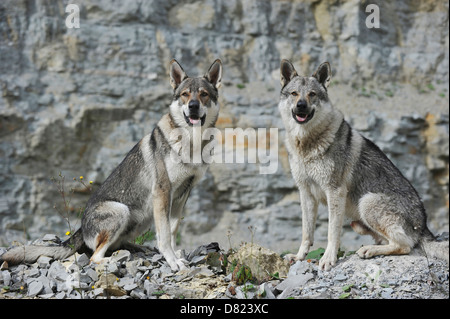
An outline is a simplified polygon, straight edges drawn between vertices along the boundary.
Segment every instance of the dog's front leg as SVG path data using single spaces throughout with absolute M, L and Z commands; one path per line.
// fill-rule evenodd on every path
M 337 260 L 337 255 L 340 244 L 340 237 L 343 223 L 347 193 L 347 189 L 343 188 L 337 189 L 330 189 L 327 193 L 327 202 L 329 211 L 328 232 L 328 242 L 327 247 L 323 256 L 320 260 L 319 265 L 319 269 L 327 271 L 331 269 L 331 267 L 335 265 Z
M 165 258 L 172 270 L 175 272 L 179 270 L 187 269 L 182 260 L 177 258 L 173 249 L 171 242 L 172 233 L 171 235 L 170 214 L 170 190 L 166 189 L 158 188 L 153 191 L 153 197 L 154 217 L 157 235 L 158 248 Z
M 314 242 L 314 237 L 315 225 L 317 216 L 318 204 L 312 195 L 310 191 L 309 187 L 305 186 L 300 188 L 300 200 L 302 211 L 302 240 L 301 245 L 297 254 L 297 260 L 304 260 Z
M 300 260 L 304 260 L 308 253 L 310 248 L 313 244 L 314 240 L 315 223 L 316 223 L 318 204 L 312 195 L 308 185 L 304 185 L 299 187 L 301 209 L 302 211 L 302 239 L 300 247 L 297 255 L 291 254 L 286 255 L 285 258 L 290 262 Z

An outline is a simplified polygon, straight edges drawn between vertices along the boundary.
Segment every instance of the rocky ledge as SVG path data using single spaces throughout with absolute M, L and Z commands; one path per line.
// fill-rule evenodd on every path
M 215 242 L 199 247 L 188 253 L 182 250 L 178 252 L 189 262 L 187 269 L 173 273 L 163 257 L 155 248 L 144 247 L 144 252 L 133 252 L 126 250 L 120 250 L 113 253 L 108 262 L 101 264 L 91 264 L 87 254 L 76 254 L 64 260 L 54 260 L 42 255 L 35 264 L 10 266 L 3 264 L 0 273 L 0 298 L 83 299 L 117 298 L 162 299 L 194 298 L 225 299 L 301 299 L 305 298 L 324 299 L 449 299 L 449 268 L 445 262 L 428 258 L 416 252 L 406 256 L 381 256 L 367 260 L 361 259 L 355 254 L 343 253 L 335 267 L 326 273 L 317 269 L 320 250 L 314 251 L 307 260 L 290 265 L 276 253 L 255 244 L 244 244 L 236 251 L 226 254 Z M 57 236 L 47 235 L 39 242 L 58 241 Z M 5 248 L 0 248 L 0 254 L 4 253 Z

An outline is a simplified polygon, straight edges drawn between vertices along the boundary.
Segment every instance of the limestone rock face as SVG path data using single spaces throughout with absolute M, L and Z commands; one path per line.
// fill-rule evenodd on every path
M 213 164 L 200 184 L 192 191 L 181 227 L 181 246 L 188 249 L 215 240 L 223 247 L 229 246 L 227 232 L 231 229 L 233 245 L 254 235 L 255 241 L 278 252 L 298 249 L 301 233 L 301 212 L 296 188 L 292 180 L 283 139 L 285 134 L 277 107 L 279 96 L 279 63 L 282 58 L 290 59 L 300 74 L 310 75 L 321 62 L 330 61 L 333 73 L 329 93 L 332 103 L 341 110 L 352 125 L 381 147 L 417 189 L 427 208 L 430 228 L 436 233 L 448 230 L 449 203 L 448 192 L 449 60 L 448 1 L 378 1 L 381 28 L 367 28 L 366 1 L 296 1 L 217 0 L 178 1 L 174 0 L 77 1 L 80 11 L 80 28 L 68 28 L 65 23 L 69 13 L 65 11 L 68 2 L 5 0 L 0 5 L 0 246 L 9 246 L 12 240 L 24 241 L 37 238 L 46 233 L 57 233 L 62 239 L 69 228 L 75 230 L 80 224 L 78 216 L 92 191 L 101 184 L 135 144 L 152 130 L 173 99 L 168 76 L 168 63 L 173 57 L 178 60 L 189 76 L 203 75 L 215 58 L 221 58 L 224 66 L 223 84 L 220 93 L 221 113 L 217 124 L 226 138 L 225 128 L 261 129 L 278 128 L 277 147 L 270 155 L 276 169 L 272 174 L 260 174 L 261 162 L 251 163 Z M 327 209 L 320 207 L 315 242 L 319 245 L 326 241 Z M 345 248 L 356 249 L 365 241 L 345 227 L 342 244 Z M 58 181 L 60 172 L 65 179 L 66 206 L 53 176 Z M 255 151 L 254 146 L 244 141 L 245 151 Z M 248 226 L 256 226 L 253 235 L 248 231 Z

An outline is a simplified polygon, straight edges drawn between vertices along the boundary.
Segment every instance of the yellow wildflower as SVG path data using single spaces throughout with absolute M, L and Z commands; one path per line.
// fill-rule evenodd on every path
M 64 234 L 67 236 L 68 236 L 72 233 L 69 231 L 68 231 Z
M 89 181 L 89 184 L 93 184 L 93 181 Z
M 80 176 L 79 179 L 82 180 L 83 180 L 83 176 Z

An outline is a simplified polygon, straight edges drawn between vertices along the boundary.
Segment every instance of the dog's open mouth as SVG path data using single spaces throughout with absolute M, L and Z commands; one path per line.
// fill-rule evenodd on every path
M 295 114 L 293 110 L 292 113 L 292 115 L 295 121 L 300 124 L 304 124 L 311 120 L 314 115 L 315 111 L 314 108 L 309 114 L 305 113 L 303 113 Z
M 205 122 L 206 114 L 202 117 L 200 117 L 197 115 L 191 115 L 187 116 L 187 115 L 183 113 L 186 121 L 190 126 L 197 125 L 199 124 L 203 126 L 204 122 Z

